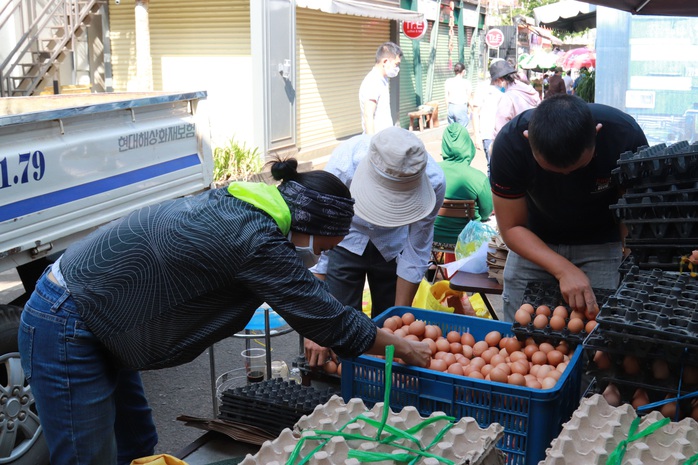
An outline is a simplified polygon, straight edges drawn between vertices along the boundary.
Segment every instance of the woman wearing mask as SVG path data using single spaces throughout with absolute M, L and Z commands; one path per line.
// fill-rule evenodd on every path
M 431 352 L 425 344 L 410 342 L 378 330 L 370 319 L 357 310 L 342 306 L 306 268 L 316 255 L 335 246 L 348 231 L 353 215 L 353 201 L 347 188 L 334 175 L 321 171 L 298 173 L 295 159 L 274 162 L 270 173 L 282 183 L 277 187 L 260 183 L 235 183 L 223 188 L 142 208 L 97 230 L 67 249 L 58 261 L 45 271 L 23 312 L 19 335 L 22 365 L 33 392 L 53 465 L 129 464 L 135 458 L 151 455 L 158 440 L 138 370 L 171 367 L 189 362 L 214 343 L 243 329 L 259 306 L 265 301 L 301 334 L 348 357 L 367 352 L 381 355 L 386 345 L 394 344 L 397 356 L 414 365 L 426 366 Z
M 541 100 L 539 94 L 532 86 L 521 81 L 514 67 L 504 60 L 500 60 L 492 63 L 489 70 L 492 81 L 505 92 L 499 102 L 495 116 L 495 124 L 493 138 L 497 135 L 503 126 L 517 115 L 528 109 L 538 106 Z

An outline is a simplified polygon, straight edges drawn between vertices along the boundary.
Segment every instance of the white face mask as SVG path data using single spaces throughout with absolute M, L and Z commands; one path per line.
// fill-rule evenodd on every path
M 398 66 L 394 66 L 386 70 L 386 76 L 390 78 L 394 78 L 398 76 L 400 69 L 400 67 Z
M 309 242 L 308 246 L 303 247 L 299 246 L 295 246 L 297 254 L 307 268 L 311 268 L 317 263 L 319 259 L 319 255 L 316 255 L 314 251 L 314 236 L 309 234 Z M 289 241 L 291 236 L 291 233 L 289 233 Z

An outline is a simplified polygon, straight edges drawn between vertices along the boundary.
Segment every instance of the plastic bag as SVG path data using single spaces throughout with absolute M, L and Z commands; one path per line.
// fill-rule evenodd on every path
M 457 260 L 467 257 L 479 250 L 483 243 L 487 244 L 493 236 L 498 234 L 496 230 L 490 226 L 479 221 L 469 221 L 459 235 L 455 248 L 455 254 Z M 485 267 L 486 265 L 486 254 L 487 250 L 485 247 Z
M 418 290 L 413 300 L 412 307 L 430 310 L 439 311 L 447 313 L 454 313 L 456 308 L 440 303 L 450 296 L 454 296 L 462 300 L 466 294 L 464 292 L 451 289 L 448 280 L 438 281 L 432 285 L 424 278 L 420 283 Z M 471 307 L 477 317 L 492 319 L 491 316 L 479 294 L 474 294 L 468 298 Z

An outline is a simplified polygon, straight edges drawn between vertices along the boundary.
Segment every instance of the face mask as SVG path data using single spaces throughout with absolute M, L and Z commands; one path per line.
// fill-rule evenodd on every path
M 504 87 L 499 87 L 500 92 L 504 93 L 506 90 L 506 88 Z
M 386 71 L 386 73 L 387 77 L 391 78 L 395 78 L 398 74 L 400 69 L 399 66 L 394 66 Z
M 314 249 L 314 236 L 310 234 L 309 239 L 309 246 L 305 247 L 296 246 L 296 250 L 297 254 L 307 268 L 313 267 L 319 261 L 319 256 L 315 254 Z M 290 240 L 290 233 L 289 238 Z

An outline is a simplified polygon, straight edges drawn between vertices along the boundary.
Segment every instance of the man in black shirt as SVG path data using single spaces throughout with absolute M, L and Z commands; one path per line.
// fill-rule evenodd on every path
M 598 104 L 589 104 L 576 97 L 564 94 L 543 101 L 537 108 L 522 113 L 510 121 L 498 135 L 493 145 L 490 179 L 497 222 L 503 238 L 510 250 L 504 274 L 504 315 L 507 320 L 513 321 L 513 315 L 522 303 L 525 286 L 531 281 L 558 283 L 564 299 L 574 309 L 587 312 L 587 317 L 595 316 L 598 306 L 592 288 L 616 289 L 619 278 L 617 270 L 622 258 L 622 226 L 615 221 L 609 207 L 619 198 L 619 188 L 611 177 L 620 154 L 648 144 L 646 137 L 632 117 L 614 108 Z

